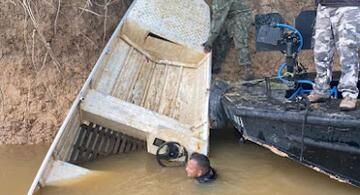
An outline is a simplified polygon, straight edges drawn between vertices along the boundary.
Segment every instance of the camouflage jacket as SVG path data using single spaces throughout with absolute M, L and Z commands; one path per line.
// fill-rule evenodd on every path
M 248 13 L 250 14 L 251 12 L 244 0 L 213 0 L 212 5 L 212 15 L 211 30 L 209 39 L 208 39 L 210 43 L 213 43 L 220 33 L 221 30 L 226 20 L 234 17 L 241 14 Z

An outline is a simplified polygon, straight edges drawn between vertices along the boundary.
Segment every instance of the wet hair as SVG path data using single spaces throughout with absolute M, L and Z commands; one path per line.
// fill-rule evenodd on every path
M 202 154 L 195 152 L 190 156 L 190 160 L 195 160 L 200 167 L 204 170 L 206 171 L 210 169 L 210 162 L 208 157 Z

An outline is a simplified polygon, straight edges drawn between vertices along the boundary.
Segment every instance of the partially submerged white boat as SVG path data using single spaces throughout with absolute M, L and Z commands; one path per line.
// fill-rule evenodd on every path
M 145 147 L 149 153 L 155 154 L 160 144 L 171 141 L 179 143 L 190 153 L 194 151 L 207 154 L 208 150 L 209 125 L 208 116 L 208 104 L 211 74 L 211 55 L 203 53 L 202 43 L 206 41 L 210 26 L 210 11 L 208 5 L 202 0 L 135 0 L 118 26 L 76 99 L 55 138 L 28 192 L 29 195 L 41 188 L 63 180 L 74 178 L 92 172 L 80 166 L 83 162 L 95 160 L 101 157 L 135 150 Z

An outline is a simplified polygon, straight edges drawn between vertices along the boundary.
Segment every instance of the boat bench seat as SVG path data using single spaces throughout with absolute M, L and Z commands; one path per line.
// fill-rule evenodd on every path
M 156 148 L 153 144 L 154 140 L 157 138 L 165 140 L 176 140 L 186 147 L 191 151 L 197 151 L 202 150 L 206 142 L 203 140 L 198 138 L 197 132 L 192 130 L 192 126 L 185 124 L 183 124 L 174 119 L 136 105 L 132 104 L 109 95 L 98 92 L 95 90 L 90 90 L 86 97 L 84 99 L 81 104 L 81 110 L 82 118 L 84 118 L 88 121 L 111 129 L 115 131 L 119 131 L 125 134 L 144 140 L 148 141 L 148 151 L 152 153 L 156 153 Z

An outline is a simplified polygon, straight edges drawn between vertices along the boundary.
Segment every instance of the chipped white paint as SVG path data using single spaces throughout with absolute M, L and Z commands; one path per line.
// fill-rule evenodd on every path
M 272 152 L 276 154 L 281 157 L 287 158 L 289 157 L 288 154 L 287 154 L 272 146 L 256 141 L 252 139 L 251 138 L 244 135 L 244 139 L 249 140 L 268 149 Z
M 338 177 L 339 176 L 332 175 L 326 172 L 315 166 L 310 166 L 305 164 L 305 166 L 306 166 L 320 173 L 327 175 L 332 179 L 339 181 L 337 182 L 346 183 L 352 185 L 348 180 L 345 180 Z

